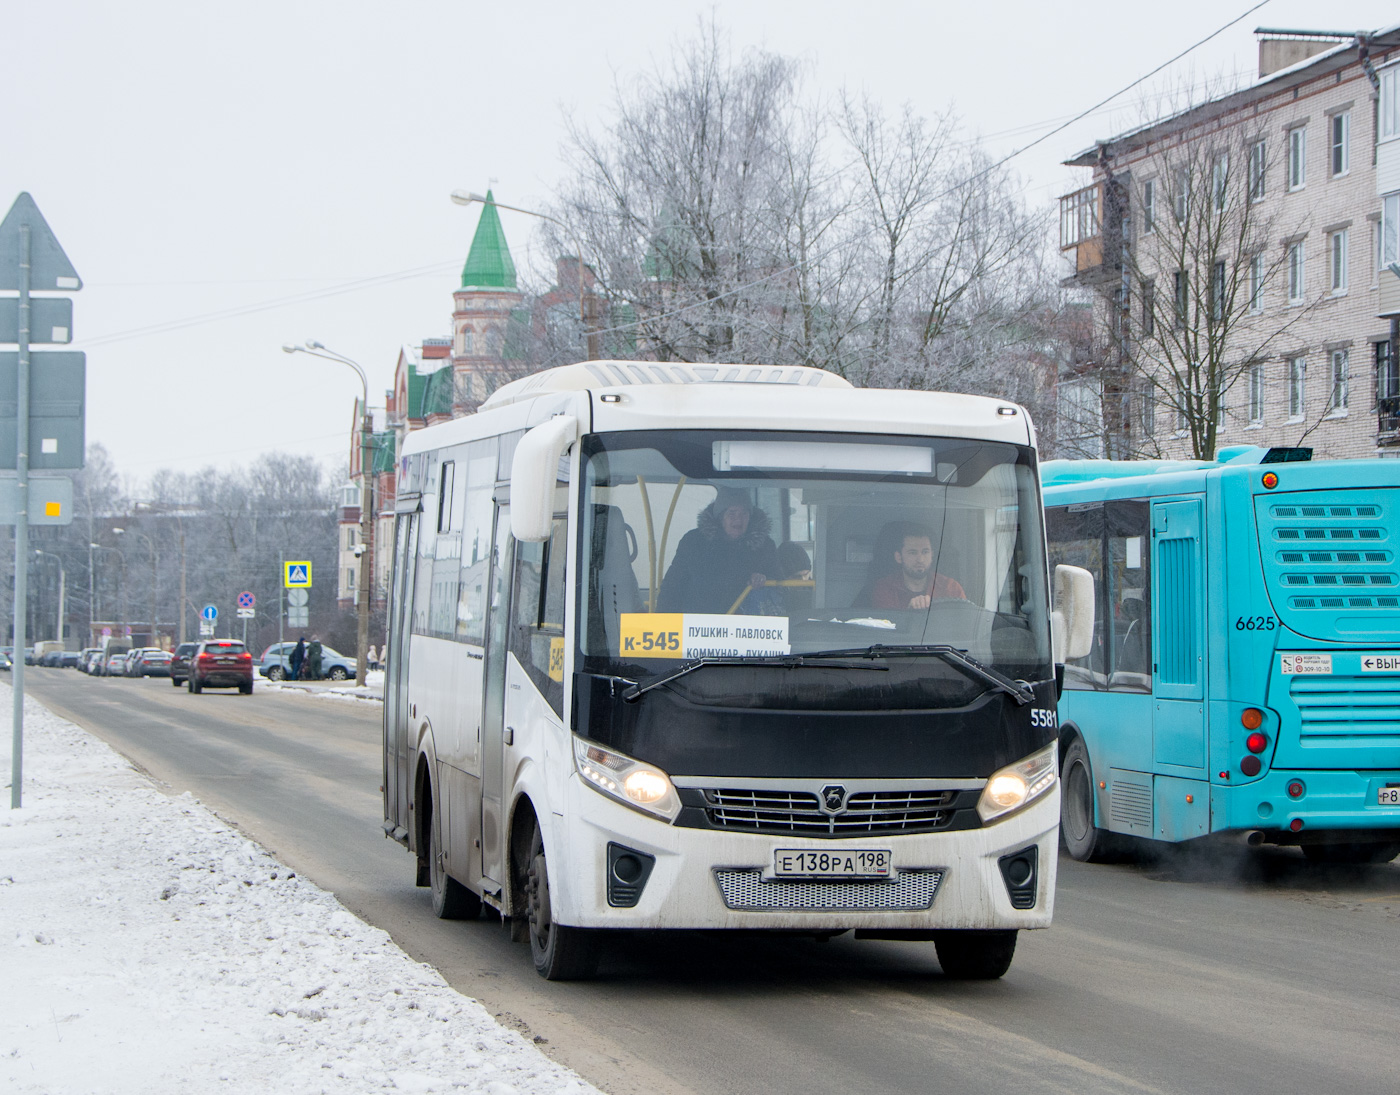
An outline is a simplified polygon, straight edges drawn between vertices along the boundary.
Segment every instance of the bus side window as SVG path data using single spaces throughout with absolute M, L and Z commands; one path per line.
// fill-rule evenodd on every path
M 458 600 L 456 607 L 455 636 L 459 641 L 475 645 L 485 645 L 486 586 L 490 563 L 494 509 L 493 498 L 497 473 L 497 439 L 488 439 L 469 443 L 464 463 L 466 482 L 462 523 L 461 574 Z
M 1065 687 L 1071 689 L 1103 690 L 1109 685 L 1110 657 L 1106 642 L 1104 614 L 1102 610 L 1104 579 L 1104 509 L 1100 503 L 1082 506 L 1063 506 L 1046 508 L 1049 566 L 1052 574 L 1056 565 L 1065 564 L 1086 568 L 1095 579 L 1097 604 L 1095 615 L 1093 644 L 1087 656 L 1066 663 Z
M 561 518 L 555 521 L 550 539 L 543 543 L 517 542 L 515 556 L 515 580 L 510 649 L 556 714 L 562 715 L 564 655 L 565 568 L 567 555 L 567 521 Z
M 1115 691 L 1151 692 L 1151 584 L 1149 576 L 1150 507 L 1147 501 L 1130 500 L 1110 502 L 1105 506 L 1105 524 L 1107 547 L 1106 595 L 1110 606 L 1108 650 L 1110 661 L 1109 688 Z

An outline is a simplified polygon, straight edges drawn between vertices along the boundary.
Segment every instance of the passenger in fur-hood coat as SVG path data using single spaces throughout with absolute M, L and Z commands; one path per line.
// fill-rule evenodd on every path
M 747 492 L 733 487 L 720 487 L 716 499 L 699 514 L 696 528 L 684 534 L 661 586 L 658 607 L 661 611 L 726 614 L 747 585 L 760 590 L 778 570 L 776 545 L 769 535 L 770 518 L 753 504 Z

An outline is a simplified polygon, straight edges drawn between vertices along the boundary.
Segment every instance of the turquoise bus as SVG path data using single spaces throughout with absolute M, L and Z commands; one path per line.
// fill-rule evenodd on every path
M 1240 447 L 1223 450 L 1215 462 L 1064 460 L 1041 465 L 1050 562 L 1085 567 L 1096 579 L 1095 633 L 1089 656 L 1066 661 L 1061 704 L 1062 835 L 1071 856 L 1095 861 L 1121 854 L 1129 836 L 1176 842 L 1220 832 L 1245 832 L 1249 843 L 1299 846 L 1310 861 L 1382 863 L 1400 854 L 1400 462 L 1384 459 L 1311 461 L 1311 450 Z

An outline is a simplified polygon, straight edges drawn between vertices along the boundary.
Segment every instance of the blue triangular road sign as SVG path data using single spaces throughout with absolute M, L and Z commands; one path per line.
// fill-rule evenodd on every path
M 20 227 L 27 224 L 30 229 L 30 289 L 36 291 L 77 290 L 82 288 L 81 280 L 31 196 L 26 192 L 21 192 L 0 225 L 0 290 L 19 290 L 20 258 Z

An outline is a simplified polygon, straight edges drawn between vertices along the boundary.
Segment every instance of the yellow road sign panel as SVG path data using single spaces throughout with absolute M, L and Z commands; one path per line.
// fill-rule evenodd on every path
M 287 561 L 284 565 L 284 587 L 289 588 L 309 588 L 312 584 L 312 562 L 308 561 Z

